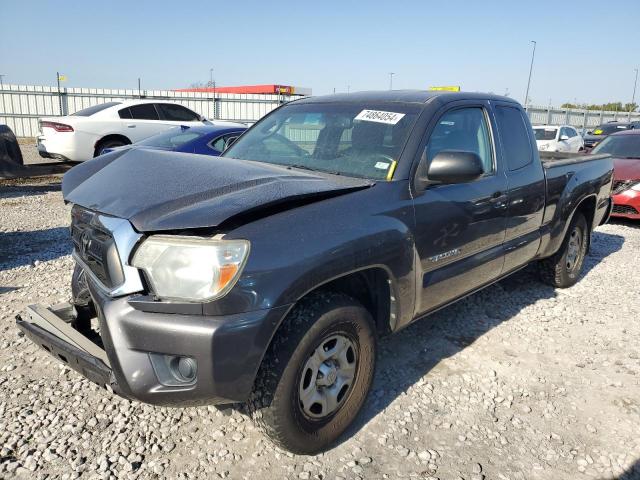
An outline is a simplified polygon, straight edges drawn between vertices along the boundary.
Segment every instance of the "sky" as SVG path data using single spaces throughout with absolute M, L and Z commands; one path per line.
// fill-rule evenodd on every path
M 532 104 L 630 102 L 633 93 L 635 69 L 640 66 L 640 53 L 636 36 L 640 21 L 638 0 L 618 0 L 613 8 L 601 0 L 595 1 L 472 1 L 310 1 L 285 2 L 243 1 L 75 1 L 0 0 L 0 71 L 6 84 L 55 85 L 57 71 L 67 76 L 67 87 L 136 88 L 140 76 L 143 89 L 174 89 L 209 80 L 211 67 L 217 85 L 280 84 L 312 88 L 314 95 L 349 91 L 389 89 L 389 73 L 393 71 L 393 89 L 425 89 L 432 86 L 459 85 L 465 90 L 506 94 L 522 102 L 526 89 L 534 39 L 537 43 L 529 96 Z

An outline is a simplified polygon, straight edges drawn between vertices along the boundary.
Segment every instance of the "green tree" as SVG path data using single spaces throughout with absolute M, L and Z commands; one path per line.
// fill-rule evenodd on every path
M 634 103 L 628 103 L 624 104 L 621 102 L 610 102 L 602 104 L 576 104 L 568 102 L 562 104 L 560 108 L 575 109 L 583 109 L 600 111 L 602 110 L 607 111 L 630 112 L 635 112 L 638 108 L 638 104 Z

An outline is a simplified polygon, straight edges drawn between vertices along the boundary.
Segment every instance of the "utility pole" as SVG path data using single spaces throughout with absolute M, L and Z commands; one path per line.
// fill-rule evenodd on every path
M 347 93 L 350 93 L 350 85 L 347 85 Z
M 2 101 L 2 103 L 0 107 L 0 112 L 2 113 L 6 113 L 5 110 L 4 95 L 3 88 L 4 90 L 3 83 L 3 77 L 7 75 L 5 74 L 0 74 L 0 98 Z
M 529 99 L 529 93 L 533 66 L 537 42 L 535 41 L 531 41 L 532 44 L 533 42 L 533 48 L 530 67 L 529 75 L 524 103 L 525 110 L 526 110 L 528 105 Z
M 141 79 L 142 78 L 138 77 L 138 94 L 140 99 L 142 98 L 141 91 Z
M 631 103 L 629 110 L 629 117 L 630 119 L 630 114 L 633 108 L 633 107 L 635 100 L 636 89 L 638 77 L 638 68 L 635 69 L 635 76 L 633 92 Z
M 60 82 L 60 76 L 59 72 L 56 72 L 57 88 L 58 92 L 59 104 L 60 115 L 63 115 L 62 104 L 62 100 Z
M 389 72 L 390 79 L 389 90 L 393 90 L 393 75 L 396 73 L 392 72 Z

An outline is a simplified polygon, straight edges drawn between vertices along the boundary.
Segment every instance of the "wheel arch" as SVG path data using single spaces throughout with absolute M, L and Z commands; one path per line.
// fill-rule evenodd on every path
M 99 146 L 107 141 L 113 140 L 117 140 L 122 141 L 125 145 L 129 145 L 133 142 L 127 137 L 125 135 L 112 133 L 114 134 L 108 134 L 102 137 L 94 143 L 94 157 L 98 155 L 99 151 Z

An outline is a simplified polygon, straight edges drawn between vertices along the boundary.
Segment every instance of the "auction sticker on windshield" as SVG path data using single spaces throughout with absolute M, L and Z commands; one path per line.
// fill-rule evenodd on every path
M 394 125 L 398 123 L 406 114 L 400 113 L 383 111 L 369 110 L 363 110 L 353 119 L 356 120 L 367 121 L 388 124 Z

